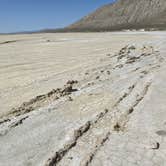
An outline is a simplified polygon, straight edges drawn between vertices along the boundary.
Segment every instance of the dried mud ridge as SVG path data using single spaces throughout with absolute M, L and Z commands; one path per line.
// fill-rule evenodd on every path
M 77 148 L 77 143 L 86 135 L 90 134 L 101 122 L 106 121 L 110 118 L 110 124 L 109 128 L 102 137 L 98 138 L 98 143 L 90 146 L 93 146 L 91 153 L 88 153 L 84 160 L 80 165 L 83 166 L 88 166 L 92 161 L 96 154 L 109 138 L 110 134 L 116 132 L 125 132 L 125 128 L 127 127 L 127 122 L 129 121 L 130 117 L 135 110 L 135 109 L 146 96 L 150 88 L 152 82 L 151 77 L 149 80 L 148 75 L 160 66 L 159 64 L 163 59 L 159 56 L 159 52 L 154 50 L 154 48 L 150 46 L 151 47 L 144 46 L 142 47 L 140 55 L 136 56 L 131 56 L 131 53 L 137 48 L 134 46 L 126 46 L 120 50 L 118 54 L 111 57 L 116 58 L 119 64 L 112 68 L 113 70 L 120 69 L 129 64 L 136 63 L 147 57 L 154 55 L 156 57 L 157 63 L 153 64 L 149 64 L 149 69 L 147 70 L 140 71 L 140 75 L 138 80 L 133 85 L 129 86 L 126 92 L 120 97 L 111 110 L 106 109 L 97 116 L 96 119 L 87 122 L 87 123 L 73 133 L 80 133 L 78 134 L 74 134 L 71 142 L 66 143 L 63 148 L 53 154 L 48 160 L 44 166 L 50 166 L 63 165 L 63 160 L 74 160 L 74 156 L 67 158 L 66 155 L 69 154 L 72 149 Z M 129 105 L 125 110 L 121 110 L 120 104 Z M 89 135 L 87 142 L 91 139 L 94 139 L 94 137 L 90 138 Z M 97 81 L 100 77 L 99 75 L 96 77 Z M 104 74 L 104 70 L 99 69 L 103 72 L 99 72 Z M 137 68 L 133 71 L 139 70 L 141 68 Z M 85 75 L 89 75 L 89 72 L 86 72 Z M 130 100 L 131 95 L 134 100 Z M 142 89 L 139 87 L 143 85 Z M 124 58 L 125 60 L 121 60 Z M 138 88 L 140 88 L 139 90 L 138 92 Z M 70 166 L 70 161 L 69 164 Z
M 108 64 L 98 68 L 93 69 L 90 71 L 85 72 L 84 82 L 86 82 L 80 89 L 74 87 L 78 82 L 73 80 L 69 81 L 65 84 L 63 88 L 54 89 L 46 94 L 38 96 L 31 100 L 23 103 L 20 107 L 12 109 L 11 113 L 0 121 L 0 126 L 9 123 L 14 116 L 18 119 L 9 124 L 9 129 L 5 132 L 0 135 L 5 135 L 11 129 L 21 124 L 28 118 L 27 114 L 41 107 L 46 106 L 50 103 L 63 97 L 68 96 L 70 101 L 74 100 L 70 96 L 72 93 L 79 90 L 80 92 L 86 88 L 95 86 L 95 85 L 112 79 L 113 75 L 117 79 L 119 74 L 113 74 L 119 71 L 125 71 L 131 74 L 135 74 L 137 78 L 135 82 L 130 83 L 123 93 L 119 97 L 112 108 L 107 108 L 102 111 L 93 119 L 87 122 L 83 125 L 73 132 L 73 135 L 70 141 L 66 142 L 61 149 L 55 151 L 48 159 L 44 165 L 47 166 L 63 165 L 63 161 L 68 161 L 70 166 L 73 159 L 74 161 L 74 156 L 67 158 L 68 154 L 70 157 L 70 152 L 76 148 L 83 138 L 89 143 L 92 139 L 94 143 L 89 145 L 91 148 L 91 152 L 87 154 L 82 162 L 81 166 L 88 166 L 93 160 L 95 156 L 102 146 L 108 141 L 111 134 L 114 133 L 124 132 L 127 127 L 129 120 L 136 108 L 140 103 L 146 96 L 149 90 L 152 83 L 151 73 L 155 72 L 160 66 L 163 61 L 163 59 L 158 51 L 154 50 L 153 46 L 144 46 L 138 49 L 137 46 L 129 45 L 124 47 L 117 53 L 112 56 L 106 56 L 106 60 L 113 64 Z M 93 136 L 93 130 L 97 128 L 98 129 L 103 129 L 102 123 L 106 124 L 104 132 L 102 135 L 97 137 Z M 147 63 L 143 66 L 137 66 L 142 61 L 147 61 Z M 133 68 L 125 69 L 130 65 L 135 65 Z M 129 107 L 121 107 L 126 104 Z M 153 62 L 149 61 L 153 57 Z M 81 87 L 81 81 L 79 81 L 79 84 Z M 159 148 L 158 144 L 155 149 Z M 82 149 L 76 149 L 79 151 Z M 113 84 L 115 83 L 111 82 Z
M 12 109 L 11 113 L 10 112 L 10 116 L 11 114 L 16 116 L 30 112 L 34 110 L 47 104 L 48 104 L 48 101 L 51 101 L 59 99 L 61 97 L 63 97 L 69 95 L 73 92 L 77 91 L 77 89 L 74 89 L 73 86 L 74 84 L 78 83 L 78 81 L 72 80 L 71 81 L 69 80 L 64 86 L 63 88 L 59 88 L 51 90 L 51 91 L 46 94 L 38 96 L 33 99 L 29 100 L 31 101 L 25 102 L 20 106 L 20 107 Z
M 75 130 L 73 136 L 72 140 L 65 144 L 63 148 L 56 152 L 55 153 L 51 158 L 49 158 L 45 165 L 46 166 L 56 166 L 70 150 L 76 146 L 78 141 L 82 136 L 88 132 L 92 132 L 93 130 L 100 121 L 106 120 L 106 118 L 110 117 L 110 120 L 115 121 L 113 124 L 113 125 L 110 124 L 110 126 L 112 126 L 106 133 L 104 137 L 100 138 L 100 141 L 95 146 L 93 151 L 89 154 L 88 155 L 87 160 L 84 161 L 84 165 L 83 163 L 82 166 L 88 166 L 91 162 L 93 159 L 95 155 L 109 138 L 109 137 L 111 134 L 111 132 L 115 132 L 124 131 L 124 129 L 127 123 L 129 116 L 134 110 L 134 109 L 143 99 L 146 95 L 151 84 L 152 83 L 147 83 L 144 88 L 140 93 L 141 94 L 136 94 L 137 96 L 136 101 L 130 106 L 128 110 L 125 110 L 125 112 L 121 114 L 122 113 L 119 114 L 117 113 L 117 109 L 119 105 L 122 101 L 126 100 L 127 97 L 133 92 L 136 85 L 131 85 L 133 86 L 129 87 L 127 92 L 122 95 L 116 103 L 112 111 L 107 109 L 106 109 L 97 116 L 94 120 L 90 121 L 88 121 L 85 125 L 81 126 L 78 130 Z M 116 110 L 115 112 L 113 111 Z M 120 109 L 119 112 L 121 111 Z
M 38 96 L 37 96 L 29 101 L 22 104 L 17 108 L 13 108 L 8 115 L 3 118 L 0 122 L 0 126 L 1 125 L 4 123 L 10 122 L 13 117 L 18 117 L 33 111 L 39 108 L 49 104 L 49 103 L 59 99 L 62 97 L 68 96 L 78 90 L 75 88 L 73 88 L 74 84 L 76 84 L 79 82 L 76 80 L 70 80 L 62 87 L 64 88 L 59 88 L 51 90 L 51 91 L 46 94 L 45 94 Z M 28 118 L 28 116 L 26 116 L 26 118 L 24 117 L 18 120 L 19 121 L 15 123 L 10 126 L 10 127 L 14 127 L 20 125 L 18 124 L 22 124 L 24 120 Z M 71 100 L 70 96 L 69 99 L 70 100 Z
M 19 40 L 11 40 L 9 41 L 5 41 L 0 43 L 1 46 L 1 44 L 5 44 L 14 43 L 18 41 Z

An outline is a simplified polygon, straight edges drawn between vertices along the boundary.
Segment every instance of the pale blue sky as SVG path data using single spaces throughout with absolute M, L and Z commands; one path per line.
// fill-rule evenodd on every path
M 99 7 L 105 4 L 111 3 L 115 0 L 0 0 L 0 33 L 2 33 L 24 31 L 38 30 L 48 28 L 56 28 L 63 27 L 72 23 L 79 19 L 83 16 L 93 11 Z

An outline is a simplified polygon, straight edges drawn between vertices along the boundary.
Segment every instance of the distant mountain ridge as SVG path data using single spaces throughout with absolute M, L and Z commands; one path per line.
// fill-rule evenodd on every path
M 100 31 L 130 29 L 152 28 L 166 28 L 166 0 L 119 0 L 113 4 L 109 4 L 102 7 L 98 9 L 93 13 L 87 16 L 86 16 L 79 21 L 65 28 L 66 30 L 73 31 Z
M 117 2 L 103 6 L 91 14 L 87 15 L 77 22 L 63 29 L 59 30 L 60 31 L 110 31 L 114 30 L 133 29 L 166 29 L 166 0 L 118 0 Z

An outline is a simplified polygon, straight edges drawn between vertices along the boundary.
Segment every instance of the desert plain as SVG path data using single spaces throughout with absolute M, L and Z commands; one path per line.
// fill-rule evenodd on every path
M 166 166 L 166 51 L 166 31 L 146 32 L 119 32 L 85 33 L 55 33 L 4 35 L 0 35 L 0 166 L 111 166 Z

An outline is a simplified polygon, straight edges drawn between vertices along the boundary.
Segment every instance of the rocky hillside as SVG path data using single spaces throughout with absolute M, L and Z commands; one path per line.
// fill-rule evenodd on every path
M 109 4 L 102 7 L 98 9 L 94 12 L 93 13 L 86 16 L 77 22 L 64 29 L 64 30 L 69 31 L 107 31 L 112 30 L 133 29 L 139 29 L 143 28 L 148 29 L 154 28 L 155 29 L 165 29 L 166 27 L 166 1 L 164 0 L 119 0 L 113 4 Z

